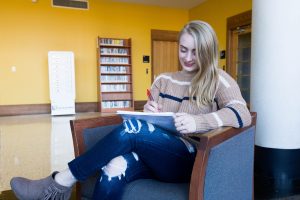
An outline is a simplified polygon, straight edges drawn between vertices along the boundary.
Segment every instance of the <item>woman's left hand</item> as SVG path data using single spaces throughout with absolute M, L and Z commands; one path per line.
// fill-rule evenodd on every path
M 195 120 L 192 115 L 185 113 L 176 113 L 175 116 L 174 121 L 176 129 L 176 130 L 182 134 L 194 133 L 196 130 L 196 124 Z

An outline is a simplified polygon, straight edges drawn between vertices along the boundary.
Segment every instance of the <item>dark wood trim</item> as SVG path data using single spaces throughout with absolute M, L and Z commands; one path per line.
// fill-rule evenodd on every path
M 145 100 L 141 100 L 139 101 L 135 101 L 134 104 L 134 110 L 139 111 L 143 111 L 144 107 L 144 105 L 145 105 L 147 101 Z
M 24 105 L 0 105 L 0 116 L 7 116 L 20 115 L 39 114 L 44 114 L 49 113 L 51 112 L 50 105 L 51 104 L 26 104 Z
M 208 160 L 209 150 L 207 149 L 208 145 L 208 140 L 201 140 L 199 146 L 198 144 L 198 148 L 193 168 L 191 177 L 189 195 L 189 199 L 192 200 L 203 200 L 204 192 L 204 179 L 206 171 L 206 166 L 205 166 Z
M 250 10 L 245 12 L 244 12 L 234 16 L 227 18 L 227 23 L 226 42 L 226 50 L 227 54 L 226 59 L 226 71 L 230 74 L 233 69 L 232 62 L 233 52 L 231 51 L 232 47 L 232 32 L 238 28 L 239 27 L 250 25 L 251 25 L 252 21 L 252 10 Z
M 227 18 L 227 29 L 236 29 L 236 27 L 243 26 L 251 24 L 252 20 L 252 10 L 248 10 L 250 11 L 246 11 L 237 15 L 232 16 Z
M 77 102 L 79 103 L 75 103 L 75 111 L 78 112 L 98 112 L 98 102 Z
M 11 116 L 22 115 L 43 114 L 50 114 L 51 112 L 51 105 L 49 104 L 25 104 L 21 105 L 0 105 L 0 116 Z M 77 102 L 79 103 L 75 103 L 75 109 L 76 113 L 87 112 L 98 112 L 98 102 Z M 137 110 L 143 110 L 143 107 L 145 103 L 146 105 L 146 100 L 142 101 L 135 101 L 134 104 L 134 109 Z
M 174 42 L 178 41 L 178 36 L 179 32 L 177 31 L 161 30 L 152 29 L 151 32 L 151 41 L 155 41 L 153 40 L 160 41 L 176 41 Z
M 22 105 L 0 105 L 0 116 L 8 116 L 23 115 L 42 114 L 50 114 L 51 112 L 51 105 L 49 104 L 26 104 Z M 97 102 L 82 102 L 78 103 L 75 103 L 75 108 L 76 112 L 97 112 L 98 110 L 98 106 Z

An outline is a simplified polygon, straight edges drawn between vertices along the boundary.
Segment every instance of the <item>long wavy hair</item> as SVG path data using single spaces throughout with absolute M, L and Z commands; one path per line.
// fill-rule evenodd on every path
M 189 94 L 191 102 L 195 98 L 197 106 L 205 105 L 209 105 L 213 102 L 215 94 L 217 89 L 218 83 L 218 70 L 217 72 L 218 64 L 218 41 L 215 32 L 211 26 L 207 23 L 202 21 L 196 20 L 197 21 L 192 21 L 185 25 L 179 34 L 179 38 L 185 33 L 190 34 L 193 38 L 195 43 L 196 63 L 199 69 L 192 80 L 189 89 Z

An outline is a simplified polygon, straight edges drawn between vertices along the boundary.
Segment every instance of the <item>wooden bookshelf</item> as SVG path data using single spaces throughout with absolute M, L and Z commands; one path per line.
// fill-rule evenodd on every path
M 116 112 L 116 110 L 134 110 L 133 92 L 132 85 L 132 76 L 131 39 L 127 39 L 107 38 L 98 37 L 98 48 L 97 52 L 98 68 L 98 91 L 99 111 L 107 113 L 108 112 Z

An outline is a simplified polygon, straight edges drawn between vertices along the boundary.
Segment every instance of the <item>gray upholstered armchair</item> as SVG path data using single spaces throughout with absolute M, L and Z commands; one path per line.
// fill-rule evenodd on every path
M 252 124 L 248 127 L 239 129 L 228 127 L 218 129 L 199 135 L 191 135 L 187 138 L 197 146 L 197 154 L 192 173 L 190 183 L 183 183 L 177 184 L 160 182 L 156 180 L 148 179 L 142 179 L 134 181 L 127 186 L 122 199 L 125 200 L 217 200 L 248 200 L 253 199 L 253 171 L 254 149 L 254 139 L 256 119 L 256 113 L 252 113 Z M 85 119 L 71 120 L 71 126 L 74 144 L 75 156 L 79 156 L 107 134 L 118 125 L 122 123 L 122 119 L 116 115 Z M 91 199 L 96 178 L 96 176 L 77 184 L 76 189 L 77 199 L 81 199 L 86 200 Z

